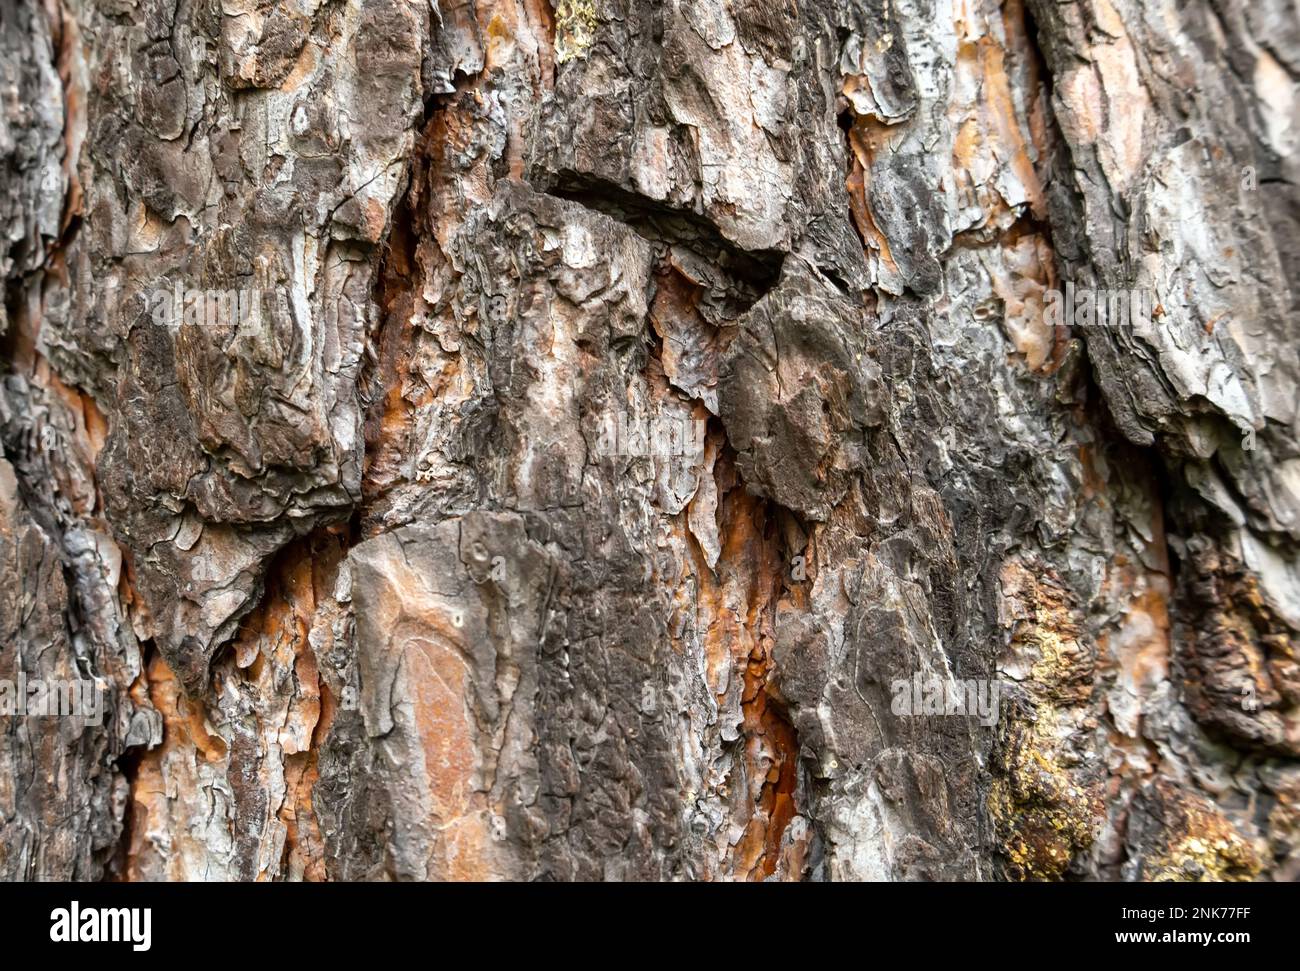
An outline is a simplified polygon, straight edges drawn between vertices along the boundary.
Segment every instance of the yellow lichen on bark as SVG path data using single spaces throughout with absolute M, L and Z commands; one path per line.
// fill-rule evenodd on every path
M 558 0 L 555 5 L 555 45 L 557 62 L 562 64 L 575 59 L 585 57 L 593 44 L 597 23 L 595 7 L 592 0 Z

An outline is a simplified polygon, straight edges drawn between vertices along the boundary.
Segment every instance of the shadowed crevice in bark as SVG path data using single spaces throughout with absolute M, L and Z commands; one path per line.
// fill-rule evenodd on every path
M 690 211 L 673 209 L 594 177 L 561 173 L 547 190 L 551 194 L 608 215 L 629 226 L 651 242 L 667 246 L 683 246 L 736 280 L 737 287 L 751 303 L 763 295 L 775 283 L 784 254 L 777 250 L 746 251 L 729 242 L 709 220 Z

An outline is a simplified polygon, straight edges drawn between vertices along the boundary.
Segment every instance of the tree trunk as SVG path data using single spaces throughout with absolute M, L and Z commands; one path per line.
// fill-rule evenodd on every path
M 552 0 L 0 0 L 0 268 L 6 368 L 0 390 L 0 682 L 95 683 L 103 713 L 0 714 L 0 878 L 93 880 L 614 879 L 1300 879 L 1300 386 L 1295 279 L 1300 271 L 1300 16 L 1288 0 Z

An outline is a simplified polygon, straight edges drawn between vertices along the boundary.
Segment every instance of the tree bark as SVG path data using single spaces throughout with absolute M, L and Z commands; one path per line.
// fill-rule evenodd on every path
M 1286 880 L 1300 879 L 1300 367 L 1295 280 L 1300 270 L 1300 16 L 1288 0 L 689 0 L 0 0 L 0 268 L 5 369 L 0 390 L 0 679 L 94 680 L 108 702 L 102 719 L 0 714 L 0 878 L 33 880 L 913 879 Z M 1149 308 L 1120 320 L 1115 294 Z

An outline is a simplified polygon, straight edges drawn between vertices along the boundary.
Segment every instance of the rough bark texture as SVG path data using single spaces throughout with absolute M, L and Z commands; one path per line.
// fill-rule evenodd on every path
M 0 677 L 97 678 L 109 701 L 103 722 L 0 715 L 0 877 L 7 879 L 1300 879 L 1300 305 L 1300 12 L 1284 0 L 0 0 L 0 317 L 7 363 L 0 389 Z M 1004 683 L 997 721 L 898 713 L 892 685 L 911 678 Z M 1046 304 L 1064 286 L 1151 291 L 1155 312 L 1140 326 L 1050 318 Z M 172 288 L 256 293 L 249 319 L 158 324 L 148 295 Z

